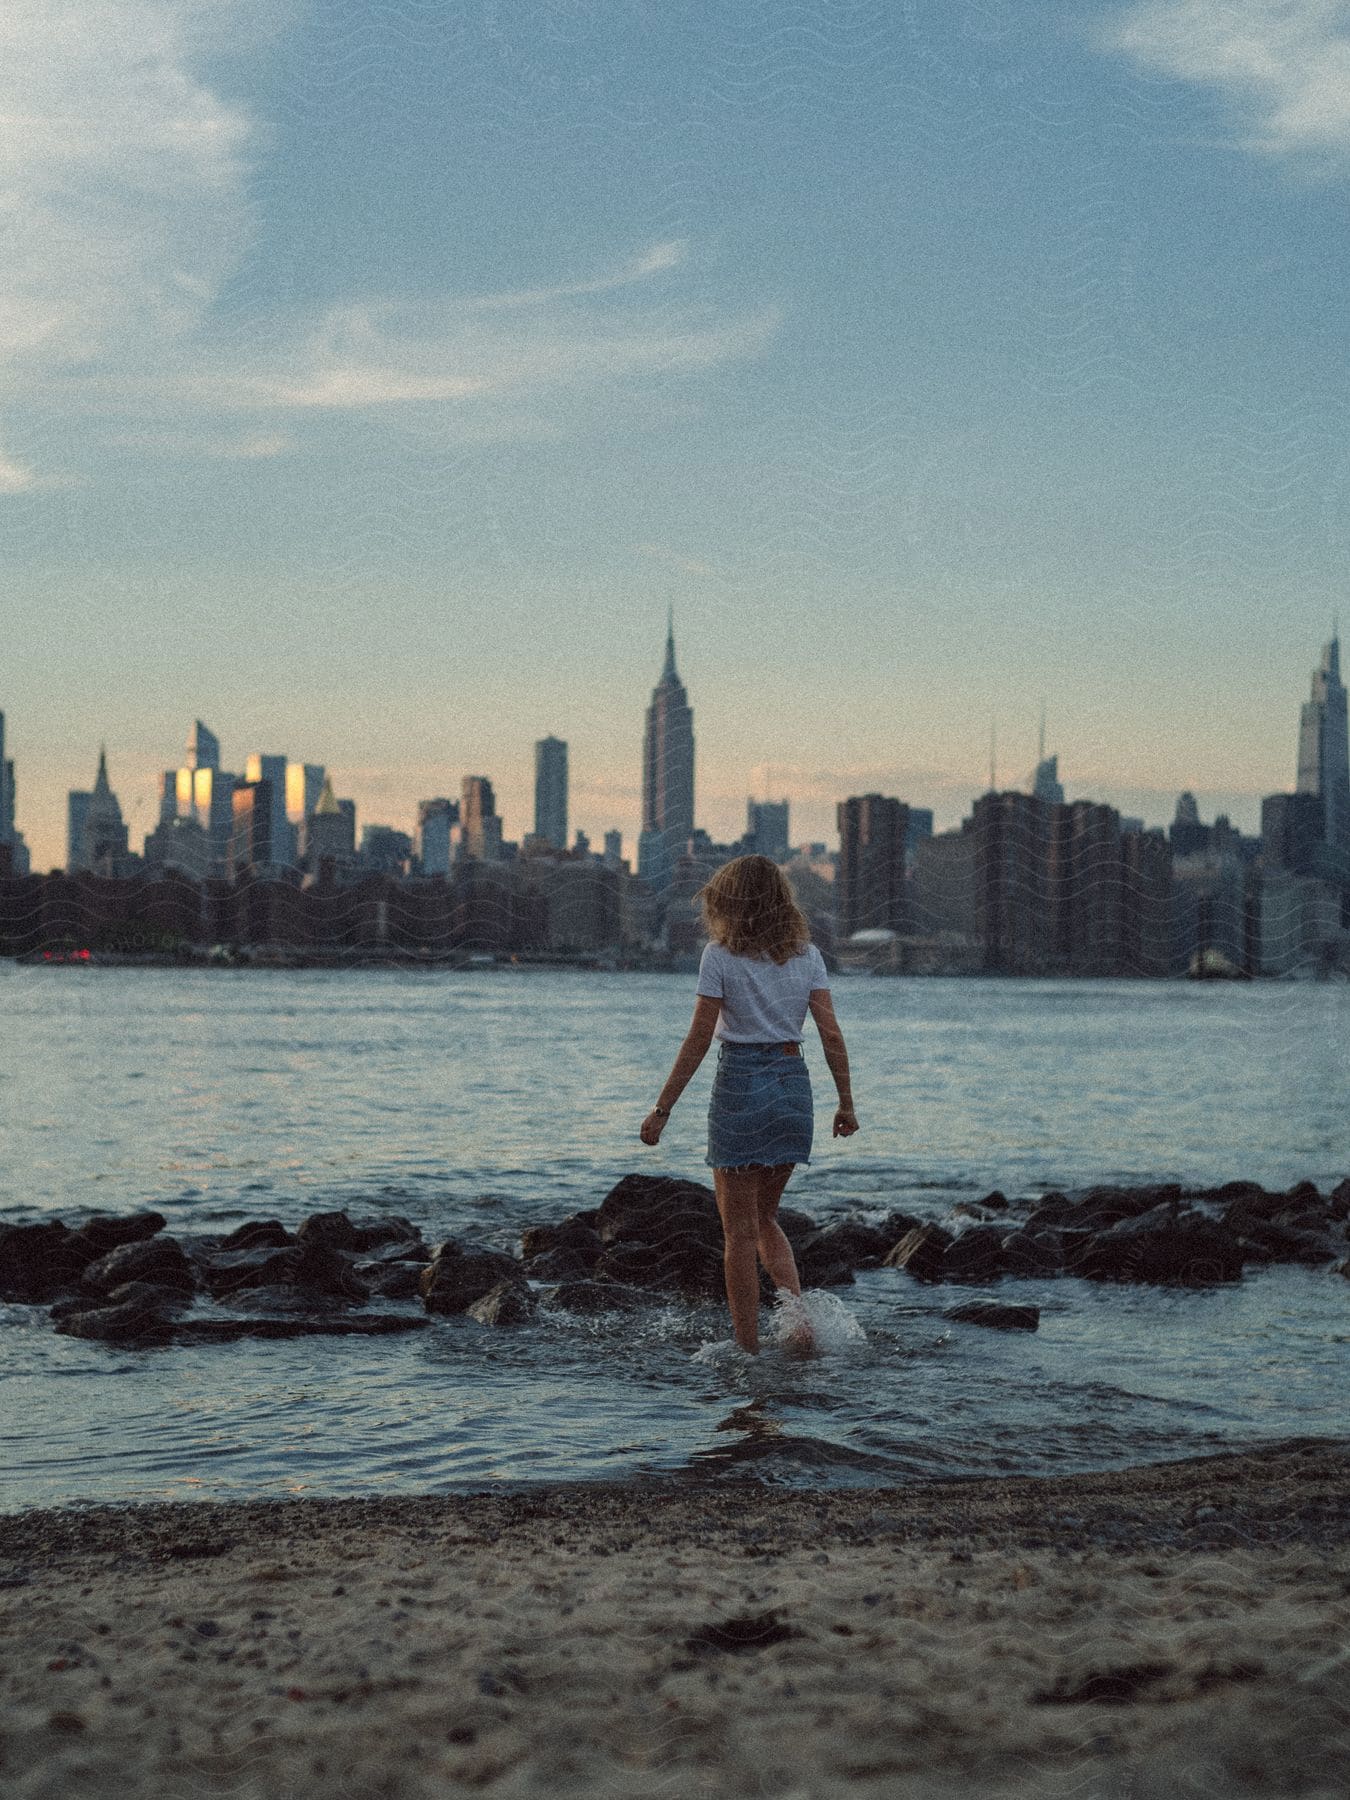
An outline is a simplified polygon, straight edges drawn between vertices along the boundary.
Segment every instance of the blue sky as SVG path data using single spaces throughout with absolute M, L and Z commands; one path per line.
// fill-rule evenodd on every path
M 41 867 L 62 860 L 64 790 L 88 784 L 102 739 L 136 834 L 152 824 L 155 772 L 176 763 L 193 717 L 211 723 L 235 768 L 255 749 L 326 763 L 365 818 L 406 825 L 418 798 L 491 774 L 512 836 L 528 830 L 532 740 L 552 730 L 571 742 L 574 824 L 636 831 L 641 712 L 659 665 L 668 603 L 697 723 L 699 819 L 718 836 L 739 831 L 748 792 L 788 794 L 796 839 L 831 836 L 835 799 L 879 787 L 956 821 L 987 779 L 991 721 L 1004 785 L 1028 775 L 1042 696 L 1067 788 L 1164 822 L 1182 785 L 1254 829 L 1259 794 L 1291 785 L 1297 712 L 1350 560 L 1344 281 L 1350 140 L 1350 7 L 1321 0 L 1172 0 L 1088 9 L 1030 3 L 641 4 L 607 0 L 267 4 L 250 0 L 12 0 L 0 22 L 0 125 L 14 249 L 0 311 L 0 513 L 8 625 L 0 682 L 24 828 Z

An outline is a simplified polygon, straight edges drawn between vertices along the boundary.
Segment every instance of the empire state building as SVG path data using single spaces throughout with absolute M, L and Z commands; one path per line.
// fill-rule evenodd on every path
M 1324 649 L 1320 666 L 1313 674 L 1311 699 L 1303 705 L 1301 713 L 1296 791 L 1319 796 L 1322 803 L 1322 836 L 1334 872 L 1341 880 L 1350 877 L 1350 735 L 1347 730 L 1347 691 L 1340 678 L 1339 638 L 1335 634 Z
M 658 892 L 669 885 L 677 857 L 684 851 L 694 828 L 694 748 L 693 715 L 676 669 L 672 622 L 668 626 L 664 666 L 646 712 L 643 752 L 642 827 L 639 842 L 639 875 Z

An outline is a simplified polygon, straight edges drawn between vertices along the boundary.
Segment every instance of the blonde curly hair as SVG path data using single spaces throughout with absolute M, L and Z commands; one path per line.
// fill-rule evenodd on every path
M 811 941 L 809 924 L 797 905 L 786 877 L 771 859 L 753 853 L 736 858 L 720 867 L 695 897 L 701 901 L 704 926 L 709 940 L 726 948 L 732 954 L 766 958 L 779 965 L 802 952 Z

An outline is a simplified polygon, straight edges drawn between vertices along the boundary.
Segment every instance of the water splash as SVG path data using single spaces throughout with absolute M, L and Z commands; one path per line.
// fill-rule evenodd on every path
M 800 1297 L 780 1288 L 775 1294 L 774 1309 L 766 1332 L 762 1334 L 762 1348 L 784 1357 L 802 1359 L 845 1352 L 867 1344 L 867 1335 L 851 1309 L 837 1296 L 822 1290 L 806 1290 Z M 694 1362 L 726 1368 L 751 1365 L 756 1359 L 741 1349 L 733 1338 L 705 1342 L 693 1353 Z
M 775 1308 L 770 1327 L 771 1338 L 776 1347 L 786 1354 L 803 1356 L 839 1353 L 867 1344 L 866 1333 L 853 1312 L 837 1295 L 823 1290 L 806 1289 L 799 1297 L 784 1288 L 775 1293 Z

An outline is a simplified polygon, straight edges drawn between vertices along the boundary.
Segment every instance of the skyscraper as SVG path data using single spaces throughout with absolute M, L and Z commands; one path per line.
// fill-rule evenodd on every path
M 747 825 L 745 840 L 749 851 L 777 860 L 786 860 L 789 854 L 789 802 L 785 800 L 776 802 L 747 800 Z
M 110 786 L 105 749 L 101 748 L 94 790 L 87 795 L 73 793 L 69 796 L 71 835 L 69 868 L 115 876 L 126 873 L 129 856 L 128 830 L 117 798 Z M 76 841 L 73 828 L 78 818 L 81 827 Z
M 643 753 L 643 788 L 642 833 L 639 845 L 639 875 L 658 890 L 668 886 L 677 860 L 694 831 L 694 750 L 693 715 L 676 669 L 673 635 L 673 620 L 669 620 L 664 665 L 646 713 Z
M 568 749 L 566 742 L 551 735 L 535 743 L 535 837 L 559 850 L 567 848 L 568 818 Z
M 495 813 L 495 799 L 491 782 L 486 776 L 465 776 L 463 780 L 460 808 L 461 852 L 466 857 L 484 861 L 500 861 L 502 854 L 502 821 Z
M 1316 794 L 1321 798 L 1323 837 L 1330 869 L 1344 878 L 1350 877 L 1350 737 L 1347 730 L 1347 691 L 1340 678 L 1338 634 L 1324 646 L 1320 667 L 1313 673 L 1311 697 L 1301 709 L 1296 792 Z
M 0 711 L 0 844 L 8 843 L 13 829 L 14 817 L 13 788 L 13 764 L 5 759 L 5 715 Z
M 187 742 L 186 767 L 193 770 L 204 769 L 217 770 L 220 766 L 220 748 L 218 738 L 198 719 Z
M 418 806 L 416 848 L 422 875 L 449 875 L 451 867 L 452 836 L 459 819 L 459 804 L 444 796 L 420 801 Z
M 902 933 L 906 930 L 906 845 L 909 809 L 899 800 L 873 793 L 840 801 L 837 808 L 840 852 L 836 881 L 836 933 L 841 940 L 863 929 L 884 929 Z
M 268 861 L 278 865 L 290 865 L 296 862 L 298 853 L 297 836 L 287 815 L 287 756 L 253 753 L 246 759 L 245 782 L 251 786 L 267 785 L 271 817 L 267 833 Z M 322 789 L 322 779 L 317 786 Z
M 15 823 L 15 774 L 13 760 L 5 756 L 5 715 L 0 711 L 0 850 L 7 854 L 0 856 L 0 867 L 8 866 L 12 873 L 23 874 L 28 873 L 29 863 L 27 847 Z

